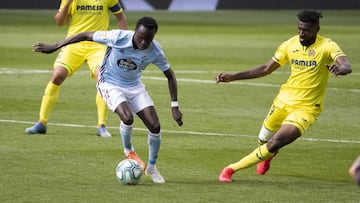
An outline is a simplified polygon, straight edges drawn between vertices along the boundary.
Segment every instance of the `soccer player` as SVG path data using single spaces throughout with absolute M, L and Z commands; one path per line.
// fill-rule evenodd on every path
M 354 161 L 349 169 L 349 173 L 350 175 L 353 179 L 355 183 L 359 186 L 360 186 L 360 157 L 359 155 L 355 161 Z
M 160 123 L 152 100 L 141 81 L 141 72 L 151 63 L 156 65 L 164 74 L 168 81 L 171 103 L 172 116 L 180 127 L 182 124 L 182 114 L 179 109 L 177 98 L 177 83 L 175 75 L 159 43 L 153 39 L 158 29 L 158 24 L 152 17 L 143 17 L 138 20 L 136 26 L 135 31 L 119 30 L 88 32 L 83 32 L 72 36 L 61 42 L 52 45 L 40 43 L 34 45 L 34 51 L 46 53 L 51 53 L 64 46 L 82 41 L 92 41 L 107 45 L 107 51 L 99 72 L 97 87 L 101 95 L 105 100 L 109 108 L 119 116 L 120 120 L 120 125 L 119 129 L 125 154 L 127 158 L 134 159 L 138 161 L 147 175 L 149 175 L 155 183 L 164 183 L 165 180 L 156 168 L 156 163 L 161 142 L 161 136 Z M 133 113 L 137 114 L 148 129 L 148 137 L 149 153 L 148 166 L 143 162 L 137 154 L 132 143 Z
M 260 145 L 252 152 L 237 162 L 229 165 L 224 168 L 218 178 L 220 182 L 231 182 L 233 174 L 238 171 L 252 166 L 258 164 L 256 170 L 258 174 L 263 175 L 269 170 L 271 160 L 279 150 L 281 148 L 291 143 L 304 134 L 307 129 L 315 122 L 323 108 L 323 103 L 329 75 L 330 73 L 336 76 L 350 74 L 352 70 L 346 56 L 335 42 L 318 34 L 320 27 L 319 20 L 322 16 L 320 12 L 313 10 L 304 10 L 298 13 L 298 35 L 292 37 L 279 46 L 271 60 L 264 64 L 245 71 L 231 74 L 222 72 L 215 77 L 217 83 L 256 78 L 266 76 L 287 63 L 291 65 L 291 74 L 286 83 L 282 85 L 278 94 L 274 100 L 269 112 L 264 121 L 258 137 Z
M 41 104 L 39 116 L 39 122 L 24 131 L 29 134 L 45 134 L 47 129 L 47 123 L 52 110 L 58 100 L 60 87 L 63 82 L 80 68 L 82 64 L 87 63 L 90 69 L 92 78 L 97 78 L 98 71 L 105 53 L 106 46 L 92 42 L 82 42 L 77 44 L 64 47 L 58 55 L 55 61 L 52 76 L 45 89 Z M 55 18 L 57 25 L 61 26 L 69 22 L 67 37 L 72 36 L 81 32 L 101 30 L 107 30 L 109 26 L 110 12 L 112 12 L 116 18 L 118 27 L 122 29 L 127 29 L 127 24 L 126 17 L 120 5 L 117 0 L 103 0 L 99 1 L 89 0 L 76 1 L 70 0 L 62 0 L 59 9 L 54 18 Z M 108 109 L 105 102 L 97 92 L 96 98 L 97 114 L 98 114 L 97 135 L 104 137 L 112 137 L 105 127 L 108 114 Z

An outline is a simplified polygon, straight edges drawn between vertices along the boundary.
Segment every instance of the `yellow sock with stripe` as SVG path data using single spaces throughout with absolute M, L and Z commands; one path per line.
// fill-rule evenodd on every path
M 96 98 L 96 102 L 98 117 L 98 128 L 101 125 L 106 125 L 107 118 L 108 116 L 109 110 L 107 106 L 105 101 L 104 100 L 97 91 Z
M 255 149 L 255 150 L 243 158 L 239 161 L 233 164 L 229 164 L 228 168 L 232 168 L 235 172 L 236 171 L 250 167 L 273 156 L 274 153 L 269 152 L 266 145 L 268 144 L 263 144 Z
M 39 119 L 42 124 L 46 125 L 47 122 L 51 112 L 53 108 L 58 100 L 59 92 L 59 87 L 61 86 L 56 85 L 50 81 L 45 89 L 44 94 L 42 98 L 42 101 L 40 109 L 40 119 Z
M 258 139 L 258 144 L 261 145 L 268 143 L 265 141 L 261 141 L 263 140 Z

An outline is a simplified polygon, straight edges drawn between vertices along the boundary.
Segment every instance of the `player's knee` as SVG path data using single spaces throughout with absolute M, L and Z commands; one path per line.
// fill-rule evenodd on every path
M 122 115 L 121 118 L 122 122 L 127 125 L 132 125 L 133 123 L 133 117 L 130 113 L 130 115 Z
M 161 128 L 160 127 L 160 123 L 158 122 L 151 124 L 148 126 L 150 132 L 155 133 L 159 133 Z
M 52 76 L 51 81 L 56 85 L 61 85 L 66 78 L 67 76 L 67 70 L 63 68 L 55 68 L 53 73 Z

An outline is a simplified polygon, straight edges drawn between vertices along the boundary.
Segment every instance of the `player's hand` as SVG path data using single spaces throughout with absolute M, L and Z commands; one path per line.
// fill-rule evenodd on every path
M 224 82 L 228 82 L 232 81 L 230 75 L 224 72 L 221 72 L 216 76 L 215 80 L 216 78 L 216 83 Z
M 178 107 L 171 107 L 172 111 L 172 114 L 174 119 L 177 123 L 180 127 L 181 126 L 183 125 L 182 118 L 182 114 L 179 109 Z
M 56 45 L 57 44 L 51 44 L 39 43 L 35 43 L 37 44 L 33 45 L 33 51 L 35 52 L 39 52 L 48 54 L 52 53 L 58 49 Z
M 336 64 L 330 64 L 332 65 L 326 64 L 326 66 L 330 72 L 331 73 L 336 76 L 341 74 L 341 71 L 338 65 Z
M 330 64 L 332 65 L 326 64 L 326 66 L 331 73 L 336 76 L 341 75 L 345 75 L 351 73 L 352 71 L 349 65 L 347 64 L 343 65 L 339 65 L 335 63 L 336 64 Z

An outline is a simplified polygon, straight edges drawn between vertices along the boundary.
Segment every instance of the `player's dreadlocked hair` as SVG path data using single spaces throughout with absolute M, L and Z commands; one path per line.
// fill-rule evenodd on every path
M 300 11 L 297 16 L 300 21 L 303 22 L 314 24 L 320 25 L 319 24 L 319 19 L 322 18 L 322 14 L 320 12 L 313 10 L 302 10 L 304 11 Z
M 142 18 L 138 20 L 136 26 L 136 31 L 140 25 L 142 25 L 147 28 L 151 30 L 155 30 L 155 32 L 157 32 L 158 26 L 156 20 L 150 17 L 142 17 Z

